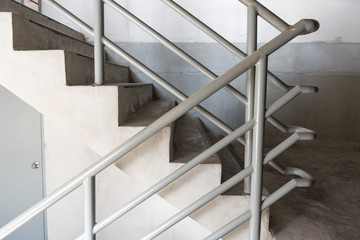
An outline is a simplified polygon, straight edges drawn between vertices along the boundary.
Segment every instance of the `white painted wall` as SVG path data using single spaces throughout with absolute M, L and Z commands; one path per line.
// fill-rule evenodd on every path
M 261 0 L 260 2 L 266 6 L 290 24 L 294 24 L 299 20 L 303 18 L 311 18 L 316 19 L 320 22 L 321 26 L 320 30 L 313 34 L 298 37 L 294 42 L 310 42 L 314 41 L 337 42 L 349 42 L 356 43 L 360 42 L 360 37 L 358 25 L 360 21 L 360 1 L 356 0 L 319 0 L 315 1 L 309 0 L 286 1 L 280 0 Z M 241 3 L 236 0 L 225 0 L 221 1 L 213 0 L 177 0 L 177 2 L 211 27 L 233 42 L 245 42 L 246 38 L 246 9 Z M 212 42 L 212 40 L 198 30 L 185 20 L 180 17 L 172 10 L 159 0 L 116 0 L 121 4 L 173 41 L 180 42 Z M 106 32 L 111 39 L 116 42 L 154 42 L 154 40 L 145 33 L 129 22 L 113 10 L 106 7 Z M 92 1 L 82 0 L 56 0 L 61 4 L 91 25 L 93 21 L 93 10 Z M 277 30 L 260 20 L 259 25 L 259 42 L 267 42 L 277 34 Z M 71 24 L 69 20 L 64 19 L 56 13 L 48 6 L 44 3 L 43 10 L 44 13 L 68 25 Z
M 50 193 L 84 169 L 98 160 L 100 155 L 91 150 L 83 143 L 67 133 L 68 132 L 58 126 L 45 117 L 44 120 L 44 145 L 46 188 L 47 193 Z M 116 239 L 120 232 L 125 239 L 139 239 L 158 225 L 178 212 L 178 209 L 174 207 L 165 200 L 156 195 L 139 206 L 97 234 L 97 239 L 104 240 Z M 131 178 L 113 165 L 112 165 L 96 176 L 96 207 L 97 222 L 108 216 L 114 211 L 120 208 L 136 196 L 145 190 L 145 186 Z M 47 211 L 48 233 L 48 240 L 54 240 L 73 239 L 80 235 L 83 231 L 83 187 L 81 187 L 70 194 L 52 207 Z M 179 239 L 183 240 L 192 239 L 202 239 L 211 233 L 211 232 L 190 218 L 186 218 L 180 223 L 157 238 L 166 240 L 171 239 Z

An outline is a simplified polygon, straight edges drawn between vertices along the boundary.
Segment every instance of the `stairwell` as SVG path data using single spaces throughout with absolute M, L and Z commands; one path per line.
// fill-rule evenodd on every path
M 11 0 L 5 0 L 0 2 L 0 84 L 15 94 L 44 115 L 45 121 L 45 162 L 49 161 L 47 168 L 47 191 L 50 192 L 61 184 L 134 135 L 175 106 L 175 102 L 155 99 L 152 84 L 132 83 L 131 75 L 128 68 L 107 62 L 105 66 L 105 74 L 104 85 L 94 87 L 93 60 L 93 47 L 84 41 L 83 35 Z M 135 196 L 154 184 L 198 154 L 207 147 L 206 136 L 199 126 L 189 124 L 199 121 L 186 116 L 176 122 L 166 127 L 97 177 L 97 218 L 101 218 L 115 209 L 120 207 Z M 205 162 L 162 191 L 139 209 L 98 234 L 98 239 L 115 239 L 119 233 L 127 239 L 137 239 L 169 217 L 220 184 L 222 174 L 221 160 L 218 155 L 214 155 Z M 247 210 L 249 205 L 249 197 L 236 191 L 218 197 L 203 208 L 193 214 L 180 225 L 169 230 L 157 239 L 201 239 Z M 70 216 L 80 203 L 76 201 L 82 197 L 77 193 L 70 195 L 71 200 L 64 200 L 56 207 L 48 212 L 49 239 L 73 239 L 82 233 L 80 221 Z M 262 239 L 272 239 L 268 228 L 269 210 L 265 210 L 262 217 Z M 247 234 L 246 225 L 243 225 L 223 239 L 246 239 Z M 60 213 L 62 225 L 57 222 L 59 217 Z

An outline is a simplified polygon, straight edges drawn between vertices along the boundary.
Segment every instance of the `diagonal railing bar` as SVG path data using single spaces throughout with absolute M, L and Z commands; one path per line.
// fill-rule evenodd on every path
M 241 59 L 243 59 L 248 55 L 242 51 L 215 31 L 201 21 L 185 9 L 173 1 L 171 0 L 160 0 L 166 4 L 180 15 L 190 22 L 205 33 L 231 52 L 235 55 Z M 287 85 L 272 73 L 268 70 L 268 79 L 281 89 L 285 91 L 287 91 L 291 88 Z
M 267 117 L 267 121 L 278 129 L 283 133 L 287 133 L 289 131 L 289 127 L 280 121 L 276 118 L 272 116 L 271 115 L 268 119 Z
M 184 101 L 189 97 L 169 83 L 164 79 L 146 66 L 110 40 L 104 36 L 102 38 L 102 43 L 115 53 L 126 60 L 156 82 L 165 89 L 178 98 L 182 101 Z M 51 0 L 42 0 L 51 6 L 84 30 L 91 36 L 94 36 L 94 32 L 92 28 L 80 19 L 78 18 L 55 1 Z M 198 112 L 206 118 L 215 125 L 228 134 L 234 131 L 230 127 L 217 117 L 201 106 L 200 105 L 193 108 Z M 241 144 L 245 145 L 246 141 L 243 136 L 237 139 Z
M 0 230 L 0 239 L 4 238 L 41 212 L 48 208 L 58 201 L 83 184 L 84 180 L 94 176 L 109 166 L 152 136 L 193 108 L 213 94 L 221 89 L 253 66 L 262 58 L 269 55 L 294 38 L 305 31 L 316 31 L 316 21 L 312 20 L 301 20 L 293 26 L 291 30 L 287 30 L 281 33 L 276 37 L 240 62 L 203 88 L 171 110 L 144 129 L 119 146 L 95 163 L 86 169 L 23 213 L 4 226 Z M 52 0 L 44 0 L 44 2 L 49 3 L 66 16 L 78 23 L 88 32 L 92 35 L 92 29 Z M 128 58 L 137 65 L 142 66 L 136 59 L 132 58 L 109 40 L 103 36 L 102 40 L 105 45 L 116 50 L 123 56 Z M 155 74 L 150 70 L 149 75 Z
M 271 116 L 276 112 L 287 104 L 294 99 L 299 95 L 304 92 L 308 93 L 312 92 L 313 93 L 317 92 L 318 88 L 316 87 L 308 87 L 296 86 L 279 99 L 270 106 L 268 108 L 265 115 L 265 118 L 267 118 Z
M 200 154 L 184 165 L 179 168 L 157 183 L 130 201 L 118 210 L 109 216 L 105 218 L 99 222 L 94 226 L 93 233 L 94 234 L 98 232 L 116 220 L 121 217 L 152 196 L 157 193 L 170 184 L 204 161 L 213 154 L 219 151 L 223 148 L 231 143 L 237 138 L 242 135 L 249 130 L 255 125 L 255 121 L 253 119 L 242 126 L 213 145 Z M 76 238 L 78 240 L 83 239 L 83 235 Z
M 256 50 L 257 44 L 257 16 L 260 15 L 264 20 L 268 22 L 280 31 L 289 30 L 296 30 L 268 9 L 254 0 L 249 0 L 244 3 L 248 7 L 247 50 L 247 54 L 250 54 Z M 240 50 L 212 29 L 172 0 L 161 0 L 166 4 L 190 22 L 240 58 L 241 58 L 247 55 Z M 283 90 L 290 93 L 277 101 L 268 112 L 266 119 L 271 124 L 283 132 L 290 132 L 290 128 L 273 117 L 271 113 L 274 109 L 276 111 L 289 102 L 292 99 L 286 99 L 293 93 L 300 89 L 294 86 L 292 91 L 290 86 L 287 85 L 266 69 L 267 77 L 277 86 Z M 255 76 L 253 68 L 247 72 L 246 84 L 247 88 L 246 93 L 248 100 L 246 105 L 245 122 L 253 117 L 253 99 Z M 246 135 L 245 140 L 246 140 L 244 162 L 245 167 L 251 164 L 253 157 L 250 149 L 253 149 L 253 142 L 252 144 L 253 134 L 250 130 Z M 250 178 L 246 178 L 244 184 L 244 193 L 250 193 L 250 188 L 251 182 Z M 299 93 L 311 93 L 316 92 L 317 88 L 313 87 L 313 90 L 308 91 L 309 87 L 304 87 L 305 89 Z M 316 22 L 317 28 L 320 26 Z M 306 31 L 302 34 L 310 33 Z M 257 223 L 252 225 L 257 227 Z M 257 221 L 260 221 L 257 216 Z
M 266 154 L 264 159 L 263 161 L 263 165 L 265 165 L 274 159 L 283 152 L 298 141 L 301 140 L 312 140 L 316 137 L 315 134 L 316 133 L 309 133 L 303 132 L 305 133 L 294 133 L 289 137 L 286 139 L 281 143 Z
M 308 187 L 312 185 L 312 180 L 311 175 L 309 178 L 295 179 L 291 180 L 273 193 L 265 199 L 262 203 L 261 208 L 261 212 L 268 208 L 277 201 L 283 197 L 288 193 L 296 188 L 301 187 Z M 217 240 L 229 233 L 247 221 L 251 219 L 251 211 L 246 211 L 241 215 L 222 227 L 204 239 L 205 240 Z
M 223 37 L 201 21 L 185 9 L 172 0 L 160 0 L 163 2 L 194 25 L 227 49 L 241 59 L 245 58 L 247 55 L 238 48 Z M 283 26 L 280 28 L 288 29 L 289 25 L 279 18 L 273 13 L 265 7 L 256 4 L 255 9 L 260 9 L 262 15 L 265 20 L 274 21 L 273 23 L 269 22 L 273 25 L 278 26 Z M 272 73 L 269 71 L 267 71 L 267 76 L 270 81 L 275 85 L 284 91 L 288 92 L 292 87 L 287 85 Z M 266 120 L 272 124 L 276 127 L 283 132 L 288 132 L 283 128 L 287 126 L 278 120 L 271 116 Z M 317 28 L 320 26 L 316 22 Z M 311 33 L 306 31 L 304 34 Z M 251 1 L 255 4 L 257 1 Z M 248 7 L 253 7 L 252 5 Z M 287 26 L 287 28 L 284 27 Z
M 253 170 L 252 167 L 248 167 L 243 170 L 232 177 L 228 180 L 217 187 L 196 201 L 185 208 L 162 224 L 161 224 L 152 231 L 140 240 L 149 240 L 154 238 L 171 227 L 203 206 L 235 185 L 243 180 L 243 179 L 251 174 Z
M 112 0 L 103 0 L 103 2 L 110 6 L 136 25 L 156 39 L 166 47 L 187 62 L 196 68 L 208 77 L 214 81 L 218 76 L 188 54 L 155 30 L 148 25 L 126 9 L 114 1 Z M 246 104 L 248 99 L 241 93 L 230 85 L 228 85 L 223 88 L 235 97 L 240 101 Z

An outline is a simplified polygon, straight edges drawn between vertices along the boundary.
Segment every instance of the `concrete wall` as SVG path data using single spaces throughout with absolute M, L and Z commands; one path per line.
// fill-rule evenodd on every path
M 101 156 L 89 148 L 83 143 L 70 134 L 64 129 L 55 124 L 45 117 L 44 122 L 44 156 L 46 160 L 45 171 L 46 192 L 50 193 L 70 179 L 98 160 Z M 156 195 L 151 198 L 104 229 L 97 234 L 97 239 L 102 240 L 108 240 L 115 239 L 119 236 L 119 232 L 128 239 L 139 239 L 166 220 L 177 213 L 179 210 L 162 198 Z M 97 222 L 99 222 L 115 211 L 122 207 L 146 189 L 144 185 L 133 179 L 113 165 L 112 165 L 96 176 L 96 212 Z M 83 185 L 76 190 L 51 207 L 47 211 L 48 239 L 53 240 L 74 239 L 78 236 L 83 233 L 84 206 Z M 157 238 L 166 240 L 175 238 L 183 240 L 188 239 L 202 239 L 211 233 L 211 232 L 190 218 L 186 218 L 180 223 Z M 187 228 L 187 232 L 182 230 Z
M 310 42 L 315 41 L 338 42 L 360 42 L 360 36 L 357 31 L 357 25 L 360 20 L 360 15 L 357 13 L 360 8 L 360 2 L 356 0 L 319 0 L 315 1 L 307 0 L 290 1 L 270 0 L 265 1 L 261 0 L 260 2 L 266 6 L 289 23 L 292 24 L 303 18 L 313 18 L 318 20 L 321 24 L 321 28 L 317 33 L 299 38 L 294 42 Z M 200 19 L 233 42 L 246 42 L 246 9 L 239 1 L 235 0 L 218 1 L 214 0 L 178 0 L 177 2 Z M 180 17 L 159 0 L 116 0 L 118 2 L 175 42 L 213 42 L 207 37 L 186 21 Z M 127 21 L 119 14 L 113 10 L 106 7 L 106 32 L 110 38 L 117 42 L 155 42 L 149 37 L 135 26 Z M 58 2 L 80 17 L 86 22 L 92 25 L 93 19 L 93 9 L 92 2 L 81 0 L 74 1 L 70 0 L 58 0 Z M 266 24 L 261 19 L 259 28 L 260 30 L 259 42 L 267 42 L 277 34 L 276 30 Z M 43 9 L 44 13 L 70 25 L 70 21 L 65 19 L 44 4 Z
M 360 133 L 352 131 L 360 120 L 359 114 L 348 106 L 348 95 L 355 96 L 359 93 L 360 57 L 360 36 L 357 25 L 360 20 L 360 15 L 356 13 L 360 8 L 360 2 L 355 0 L 338 1 L 334 0 L 304 1 L 289 1 L 269 0 L 262 3 L 289 23 L 294 23 L 303 18 L 313 18 L 318 20 L 321 26 L 318 32 L 304 36 L 300 36 L 271 56 L 269 60 L 269 68 L 275 73 L 281 75 L 283 80 L 290 84 L 317 84 L 321 87 L 320 93 L 314 96 L 302 96 L 301 99 L 312 99 L 308 106 L 305 102 L 296 104 L 300 112 L 293 108 L 286 109 L 278 113 L 286 123 L 295 123 L 299 119 L 303 119 L 303 125 L 318 131 L 319 139 L 330 140 L 336 139 L 349 140 L 360 140 Z M 190 66 L 162 47 L 150 37 L 112 10 L 106 7 L 106 34 L 116 42 L 178 88 L 187 94 L 191 95 L 210 81 L 195 69 Z M 117 1 L 170 39 L 218 75 L 224 72 L 239 61 L 238 59 L 169 9 L 160 1 L 148 0 L 124 1 Z M 245 50 L 246 30 L 246 8 L 236 0 L 219 1 L 211 0 L 202 0 L 196 1 L 185 0 L 177 2 L 242 49 Z M 244 118 L 243 105 L 235 100 L 222 90 L 202 104 L 234 128 L 242 123 Z M 92 5 L 84 1 L 58 0 L 62 4 L 92 25 Z M 276 36 L 277 31 L 260 19 L 259 24 L 259 42 L 266 42 Z M 132 68 L 134 80 L 144 82 L 153 82 L 137 70 Z M 268 104 L 283 94 L 270 86 Z M 69 25 L 69 20 L 64 20 L 44 5 L 44 12 Z M 235 87 L 244 93 L 244 81 L 239 78 L 232 83 Z M 157 93 L 160 98 L 173 98 L 160 87 L 156 87 Z M 338 117 L 333 117 L 340 115 L 349 122 L 345 127 L 341 125 Z M 127 65 L 123 60 L 110 53 L 111 59 Z M 207 126 L 211 128 L 215 133 L 222 133 L 217 128 L 206 122 Z M 311 116 L 328 117 L 313 121 Z M 336 97 L 336 107 L 332 106 Z M 308 117 L 302 118 L 304 111 Z M 352 99 L 355 104 L 359 103 L 356 99 Z M 339 131 L 328 131 L 335 128 Z M 318 78 L 312 82 L 313 76 Z

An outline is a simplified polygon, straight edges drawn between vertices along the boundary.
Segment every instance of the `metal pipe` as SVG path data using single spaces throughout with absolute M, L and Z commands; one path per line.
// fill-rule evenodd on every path
M 264 200 L 261 207 L 261 211 L 263 211 L 269 207 L 274 203 L 291 191 L 297 187 L 306 187 L 310 184 L 311 186 L 311 180 L 303 179 L 292 179 L 287 183 L 273 193 Z M 251 211 L 247 211 L 238 217 L 219 229 L 215 232 L 208 236 L 205 240 L 217 240 L 229 233 L 247 221 L 251 218 Z
M 317 87 L 309 86 L 298 86 L 300 85 L 293 87 L 292 89 L 279 99 L 268 108 L 266 112 L 266 118 L 268 118 L 272 115 L 277 111 L 294 99 L 296 97 L 302 93 L 315 93 L 319 90 L 318 89 Z M 274 121 L 274 119 L 271 120 Z
M 183 93 L 150 69 L 139 61 L 130 55 L 111 41 L 104 36 L 103 41 L 106 46 L 114 52 L 126 60 L 156 82 L 165 89 L 178 98 L 184 102 L 189 97 Z M 211 113 L 200 105 L 194 107 L 194 109 L 222 130 L 228 134 L 234 131 L 227 125 L 218 118 Z M 245 145 L 246 141 L 242 136 L 237 139 L 241 144 Z
M 260 235 L 261 217 L 262 186 L 263 155 L 264 141 L 265 112 L 266 98 L 266 89 L 267 83 L 266 79 L 267 63 L 267 56 L 265 56 L 260 59 L 256 65 L 256 81 L 255 85 L 254 108 L 254 119 L 256 120 L 256 124 L 253 130 L 253 145 L 252 160 L 253 172 L 251 175 L 251 184 L 250 207 L 251 214 L 250 227 L 250 240 L 259 240 Z
M 42 13 L 42 0 L 38 0 L 38 12 L 41 13 Z
M 188 54 L 174 44 L 162 35 L 134 15 L 116 2 L 112 0 L 104 0 L 104 2 L 113 8 L 120 13 L 129 20 L 135 24 L 154 38 L 178 56 L 180 57 L 194 67 L 211 79 L 215 80 L 218 76 Z M 247 100 L 245 96 L 233 87 L 230 85 L 228 85 L 223 88 L 240 101 L 246 104 Z
M 104 35 L 104 4 L 102 0 L 94 0 L 94 81 L 95 85 L 102 85 L 104 81 L 104 60 L 105 62 L 104 46 L 102 42 L 102 38 Z
M 144 65 L 136 59 L 120 48 L 105 37 L 103 37 L 102 42 L 116 53 L 125 59 L 137 68 L 142 71 L 148 76 L 158 83 L 167 90 L 178 98 L 183 101 L 187 98 L 187 96 L 167 82 L 158 75 Z M 53 0 L 42 0 L 61 13 L 63 15 L 68 18 L 84 30 L 84 31 L 93 36 L 94 34 L 93 30 L 85 23 Z M 209 112 L 200 106 L 194 108 L 201 114 L 225 132 L 228 133 L 232 132 L 233 130 L 219 119 Z M 245 145 L 247 141 L 242 137 L 241 137 L 236 140 Z M 313 21 L 316 26 L 318 26 L 316 20 L 303 20 L 306 21 Z M 245 56 L 247 55 L 243 53 L 238 49 L 240 55 Z M 166 2 L 168 0 L 161 0 Z M 317 29 L 315 26 L 315 32 Z M 234 46 L 235 50 L 237 48 Z M 285 88 L 288 89 L 288 87 Z
M 241 59 L 244 59 L 247 55 L 219 34 L 190 13 L 172 0 L 160 0 L 163 2 L 187 20 L 217 42 Z M 285 91 L 288 91 L 289 87 L 272 73 L 268 71 L 268 79 L 274 83 L 274 84 L 280 88 Z
M 178 98 L 184 102 L 188 97 L 183 93 L 165 80 L 142 63 L 122 49 L 104 36 L 102 38 L 102 43 L 115 53 L 127 61 L 132 65 L 141 71 L 160 85 L 165 89 Z M 59 4 L 52 0 L 43 0 L 51 6 L 57 10 L 66 17 L 72 21 L 87 32 L 89 35 L 94 36 L 93 29 L 85 23 L 70 12 L 65 9 Z M 195 110 L 201 114 L 210 121 L 218 127 L 225 132 L 229 134 L 233 131 L 230 127 L 218 118 L 208 111 L 199 105 L 195 107 Z M 241 144 L 245 145 L 246 141 L 242 136 L 237 139 Z
M 281 143 L 266 154 L 263 163 L 263 165 L 265 165 L 269 162 L 271 161 L 287 149 L 295 143 L 300 139 L 299 134 L 295 133 L 293 134 Z
M 306 30 L 307 31 L 313 29 L 314 24 L 314 20 L 302 20 L 294 25 L 294 30 L 285 31 L 239 63 L 213 81 L 173 109 L 164 115 L 124 143 L 119 146 L 95 163 L 86 169 L 43 199 L 0 229 L 0 239 L 4 238 L 28 221 L 67 195 L 83 183 L 85 179 L 91 176 L 94 176 L 116 161 L 169 124 L 210 96 L 253 66 L 263 55 L 268 55 L 275 51 L 280 47 L 301 33 Z M 52 0 L 43 0 L 48 2 Z
M 267 118 L 272 115 L 277 111 L 287 104 L 301 93 L 301 88 L 300 86 L 296 86 L 275 102 L 267 109 L 265 117 Z
M 286 175 L 295 175 L 300 177 L 309 181 L 308 183 L 309 184 L 305 186 L 305 185 L 302 187 L 308 187 L 312 185 L 313 177 L 301 169 L 292 167 L 284 167 L 274 160 L 273 160 L 268 163 L 268 164 L 272 166 L 274 168 L 278 170 L 281 174 Z
M 252 0 L 238 0 L 249 8 L 251 7 L 256 9 L 257 14 L 261 16 L 262 18 L 273 26 L 281 32 L 282 32 L 286 30 L 291 26 L 288 24 L 260 3 L 258 1 Z
M 154 238 L 174 225 L 209 202 L 229 189 L 234 186 L 241 181 L 247 176 L 251 174 L 253 168 L 249 167 L 243 170 L 222 184 L 217 187 L 213 190 L 185 208 L 175 215 L 157 227 L 144 237 L 140 239 L 144 240 L 152 239 Z
M 254 8 L 250 7 L 249 6 L 247 16 L 247 55 L 252 54 L 257 48 L 257 14 Z M 255 77 L 255 67 L 253 67 L 247 71 L 246 76 L 246 95 L 248 102 L 245 107 L 245 121 L 248 121 L 254 117 L 254 99 Z M 247 167 L 251 165 L 252 159 L 252 152 L 253 130 L 247 132 L 245 137 L 246 141 L 244 157 L 244 166 Z M 247 177 L 244 181 L 244 193 L 249 194 L 251 187 L 251 178 Z
M 83 183 L 84 185 L 84 234 L 85 240 L 95 240 L 95 235 L 93 231 L 93 230 L 95 223 L 95 177 L 93 176 L 94 177 L 89 177 L 85 179 Z
M 77 25 L 82 28 L 85 32 L 92 36 L 94 36 L 94 34 L 93 29 L 92 29 L 83 21 L 75 16 L 69 11 L 53 0 L 41 0 L 46 3 L 50 6 L 54 8 L 56 10 L 62 15 L 66 17 L 72 21 Z
M 252 119 L 236 130 L 232 133 L 228 135 L 218 142 L 200 154 L 184 165 L 179 168 L 169 175 L 154 185 L 132 200 L 123 206 L 123 207 L 112 214 L 95 225 L 94 229 L 94 233 L 98 232 L 122 216 L 158 192 L 192 169 L 196 166 L 204 161 L 213 154 L 219 151 L 226 146 L 232 142 L 237 138 L 253 127 L 256 122 Z
M 205 240 L 218 240 L 238 227 L 247 221 L 251 218 L 251 212 L 249 211 L 247 211 L 241 215 L 227 224 L 216 231 L 204 239 Z
M 267 121 L 280 130 L 281 132 L 286 133 L 289 131 L 288 126 L 283 123 L 274 117 L 272 116 L 271 116 L 267 118 Z

